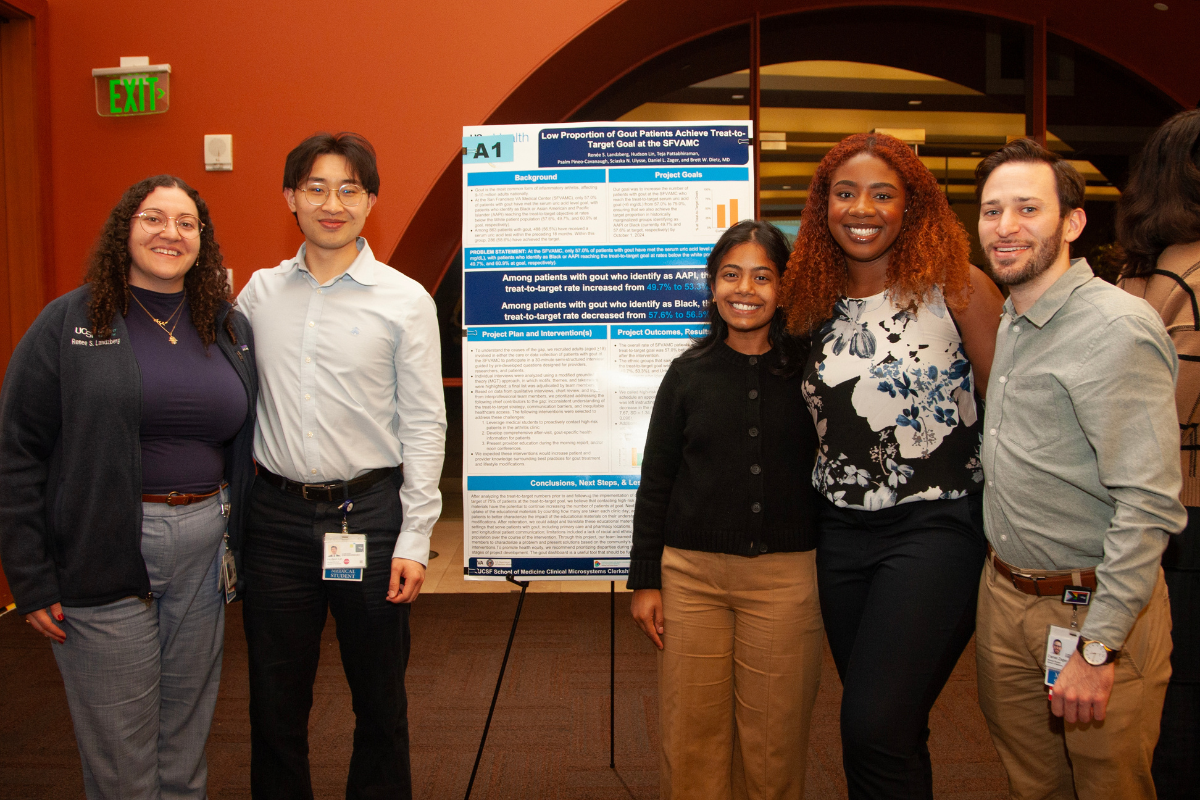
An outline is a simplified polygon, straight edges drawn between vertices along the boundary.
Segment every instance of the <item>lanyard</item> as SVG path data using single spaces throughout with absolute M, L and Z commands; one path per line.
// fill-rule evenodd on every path
M 349 499 L 348 492 L 348 485 L 343 482 L 343 491 L 344 501 L 338 507 L 342 512 L 342 534 L 348 534 L 348 516 L 353 508 L 353 502 Z

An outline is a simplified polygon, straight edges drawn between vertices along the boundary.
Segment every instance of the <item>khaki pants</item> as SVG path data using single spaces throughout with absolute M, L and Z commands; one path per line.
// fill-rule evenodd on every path
M 1150 768 L 1153 753 L 1158 737 L 1161 711 L 1170 674 L 1171 628 L 1168 594 L 1161 573 L 1152 595 L 1133 626 L 1116 665 L 1114 685 L 1103 723 L 1069 724 L 1051 714 L 1042 670 L 1049 624 L 1069 627 L 1073 611 L 1057 597 L 1034 597 L 1021 592 L 995 570 L 990 558 L 981 577 L 976 636 L 979 700 L 996 747 L 1009 778 L 1010 796 L 1022 800 L 1082 800 L 1155 798 Z M 1078 624 L 1082 628 L 1087 608 L 1079 608 Z M 1022 570 L 1036 576 L 1038 571 Z
M 816 587 L 815 552 L 777 553 L 752 558 L 667 548 L 662 557 L 664 649 L 659 655 L 660 717 L 662 747 L 661 780 L 662 798 L 696 800 L 799 800 L 803 795 L 810 718 L 817 693 L 823 646 L 823 629 Z

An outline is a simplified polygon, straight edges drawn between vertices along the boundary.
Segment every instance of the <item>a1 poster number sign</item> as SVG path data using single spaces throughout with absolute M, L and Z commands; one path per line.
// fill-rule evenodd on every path
M 464 164 L 483 164 L 513 162 L 514 134 L 504 134 L 502 135 L 463 137 L 463 145 L 462 158 Z

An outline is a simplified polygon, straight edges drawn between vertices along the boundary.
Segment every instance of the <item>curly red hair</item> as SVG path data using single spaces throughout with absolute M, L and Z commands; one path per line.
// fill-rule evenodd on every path
M 780 302 L 787 310 L 790 331 L 799 335 L 808 333 L 831 317 L 836 301 L 846 294 L 848 276 L 845 255 L 831 234 L 828 223 L 829 192 L 833 174 L 843 163 L 865 151 L 885 161 L 903 180 L 907 203 L 901 230 L 891 249 L 885 284 L 896 307 L 914 312 L 934 287 L 941 291 L 948 306 L 955 311 L 965 310 L 971 290 L 968 235 L 954 214 L 935 177 L 908 145 L 886 134 L 855 134 L 843 140 L 824 156 L 810 184 L 808 201 L 782 283 Z

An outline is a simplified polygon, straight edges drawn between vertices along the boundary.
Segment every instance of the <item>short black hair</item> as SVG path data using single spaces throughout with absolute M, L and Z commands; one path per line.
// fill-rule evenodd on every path
M 1030 138 L 1021 138 L 1013 141 L 983 159 L 975 169 L 977 202 L 981 202 L 983 187 L 994 170 L 1003 164 L 1013 162 L 1044 163 L 1051 167 L 1055 177 L 1061 217 L 1066 217 L 1072 210 L 1083 207 L 1086 184 L 1079 172 L 1065 159 Z
M 301 183 L 308 178 L 318 157 L 327 154 L 340 155 L 346 159 L 355 178 L 369 194 L 378 196 L 380 181 L 376 161 L 376 153 L 370 142 L 359 134 L 351 132 L 340 132 L 336 134 L 321 132 L 308 137 L 289 153 L 285 161 L 283 189 L 299 190 Z

